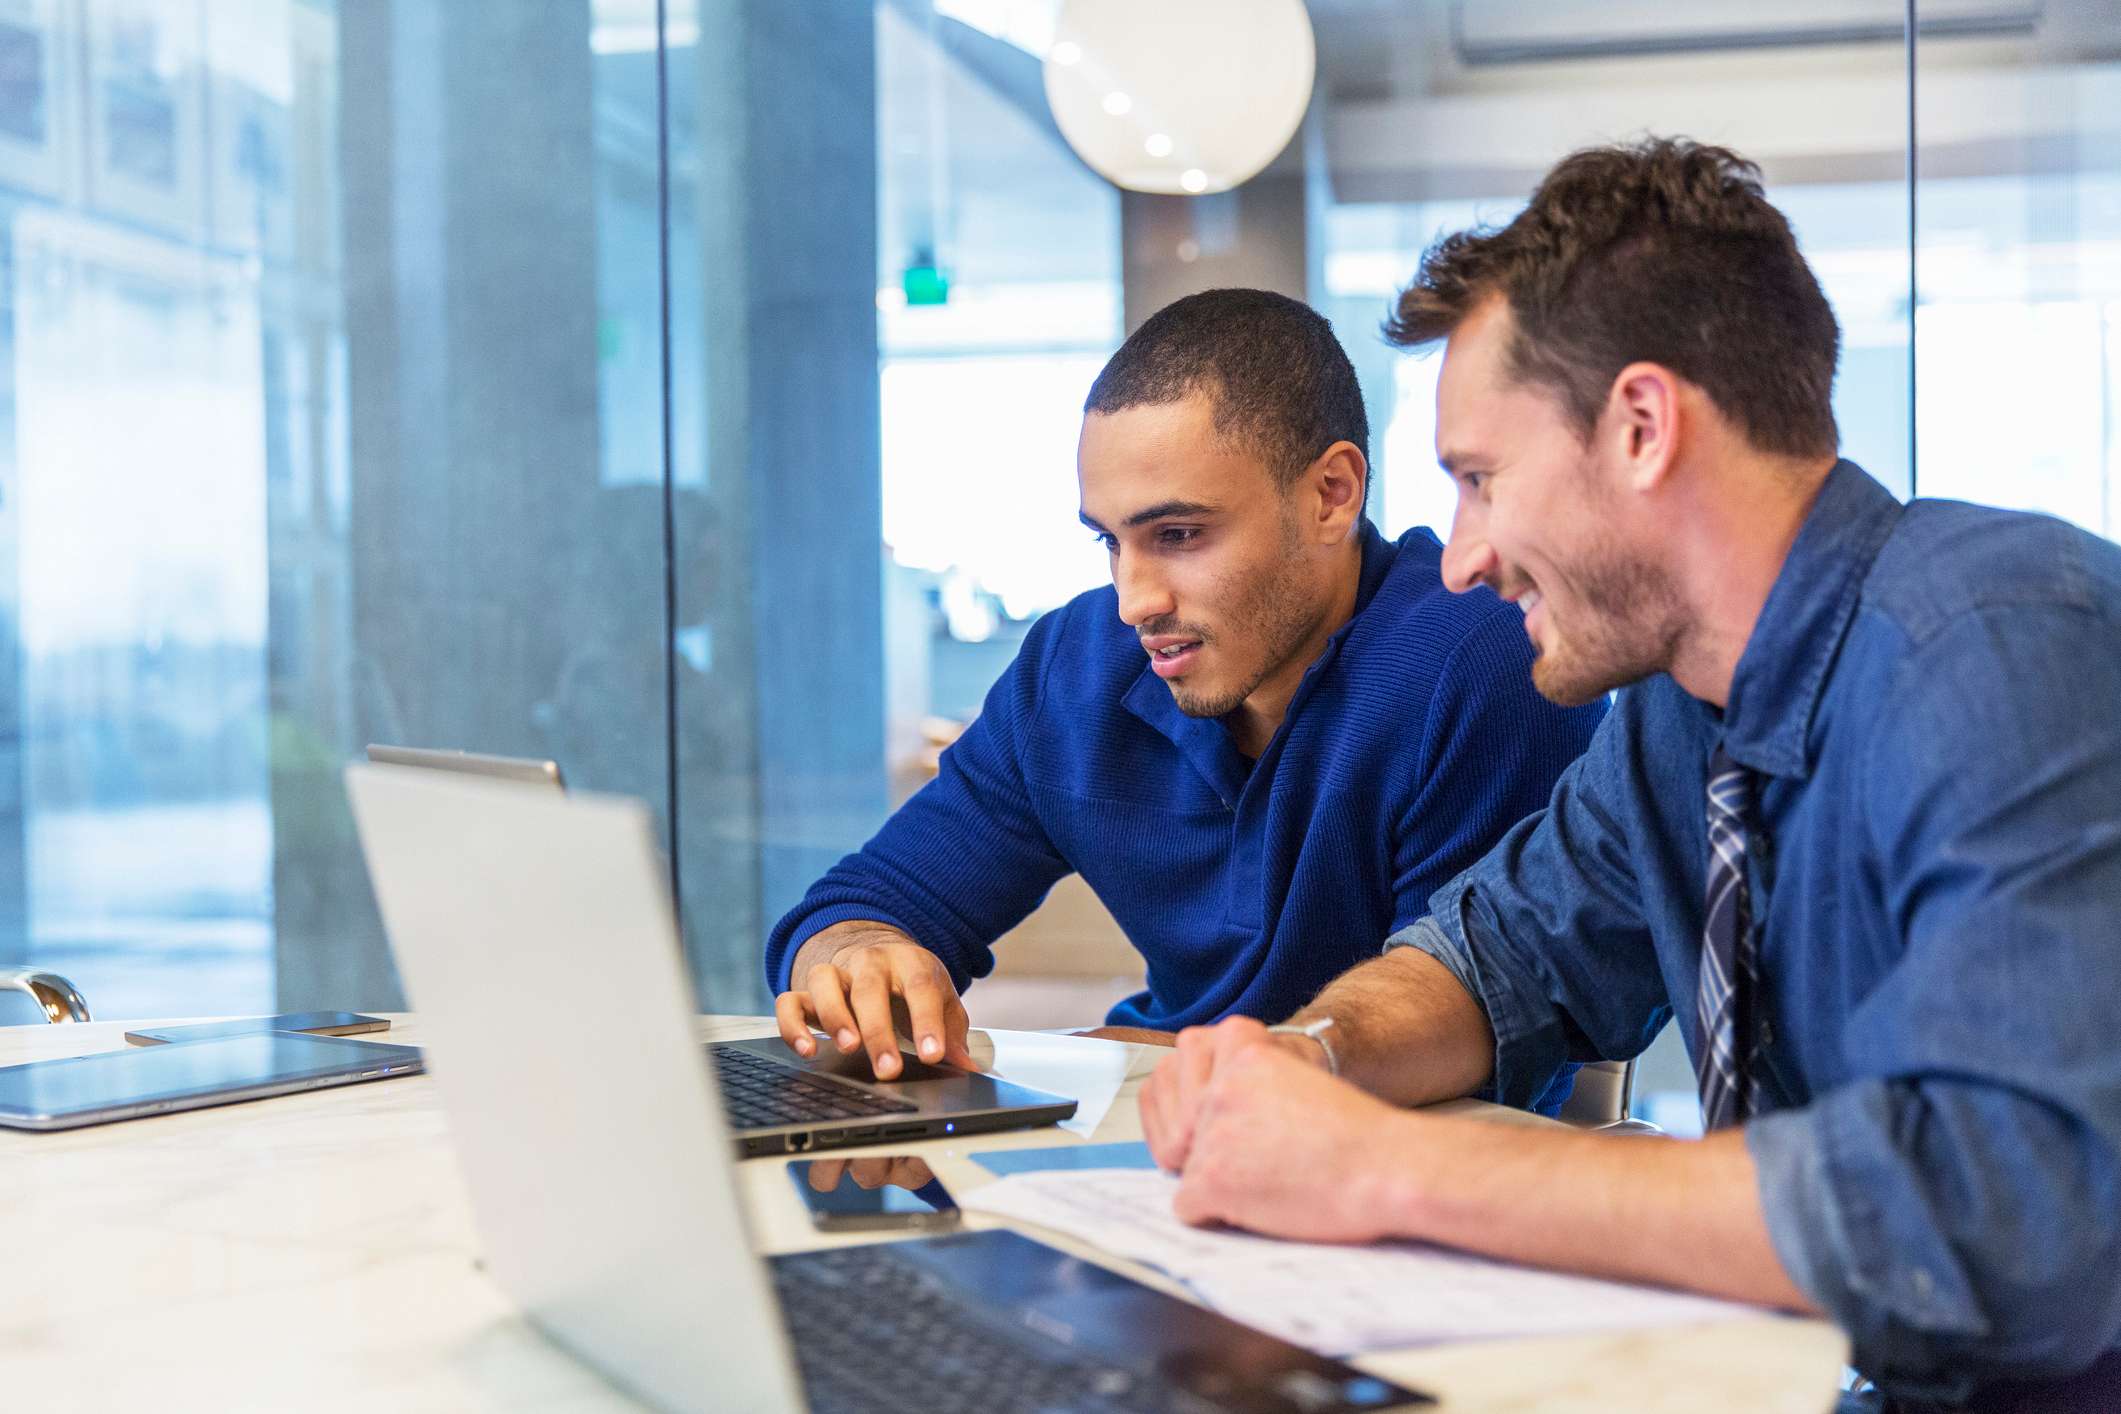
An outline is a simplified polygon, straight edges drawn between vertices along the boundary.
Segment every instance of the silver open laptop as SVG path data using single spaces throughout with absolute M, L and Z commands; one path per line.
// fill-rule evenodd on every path
M 930 1065 L 912 1051 L 900 1050 L 900 1074 L 889 1083 L 875 1080 L 865 1051 L 843 1056 L 823 1040 L 810 1060 L 798 1057 L 776 1038 L 714 1044 L 718 1085 L 739 1154 L 749 1157 L 892 1140 L 908 1140 L 1057 1123 L 1073 1115 L 1077 1101 L 950 1067 Z M 464 752 L 370 745 L 367 756 L 374 763 L 562 789 L 558 763 Z
M 1428 1402 L 1387 1382 L 1231 1322 L 1012 1233 L 989 1231 L 759 1259 L 737 1193 L 728 1135 L 690 1015 L 675 925 L 647 807 L 631 800 L 551 794 L 431 771 L 354 764 L 346 777 L 383 918 L 436 1075 L 489 1273 L 547 1336 L 661 1409 L 772 1414 L 872 1409 L 911 1393 L 924 1413 L 1236 1409 L 1272 1414 L 1339 1414 Z M 579 962 L 593 954 L 603 981 L 595 1009 L 581 1006 Z

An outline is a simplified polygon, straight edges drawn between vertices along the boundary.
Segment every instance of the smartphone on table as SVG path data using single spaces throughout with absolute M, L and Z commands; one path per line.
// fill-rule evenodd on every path
M 819 1231 L 934 1230 L 956 1226 L 960 1215 L 957 1205 L 923 1159 L 911 1154 L 801 1160 L 788 1164 L 789 1178 Z

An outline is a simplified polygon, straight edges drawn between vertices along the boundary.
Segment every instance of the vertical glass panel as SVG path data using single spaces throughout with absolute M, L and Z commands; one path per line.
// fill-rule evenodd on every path
M 880 0 L 877 7 L 880 316 L 889 789 L 896 802 L 933 778 L 939 747 L 977 714 L 1037 616 L 1109 581 L 1108 560 L 1078 519 L 1075 450 L 1086 392 L 1125 330 L 1150 311 L 1130 305 L 1123 273 L 1127 197 L 1085 167 L 1061 139 L 1047 104 L 1042 70 L 1058 6 L 1043 0 Z M 1094 1024 L 1113 1000 L 1140 985 L 1141 961 L 1089 888 L 1071 877 L 997 948 L 998 970 L 967 997 L 974 1018 L 986 1025 Z
M 969 721 L 1036 616 L 1107 580 L 1106 559 L 1079 521 L 1074 456 L 1084 395 L 1121 336 L 1120 195 L 1067 150 L 1046 107 L 1041 67 L 1052 26 L 1039 20 L 1053 6 L 963 3 L 905 5 L 884 0 L 876 6 L 883 527 L 887 553 L 891 767 L 896 796 L 919 786 L 933 752 L 923 721 Z
M 1931 32 L 1963 7 L 1918 2 L 1916 113 L 1919 303 L 1916 324 L 1918 486 L 1923 494 L 2047 512 L 2107 536 L 2121 533 L 2121 117 L 2121 14 L 2102 0 L 2050 0 L 2040 5 L 2006 7 L 2014 21 L 1982 35 Z
M 766 929 L 834 859 L 863 841 L 885 815 L 883 583 L 878 427 L 875 17 L 867 6 L 734 2 L 667 7 L 674 568 L 677 599 L 678 864 L 690 959 L 702 1002 L 726 1010 L 763 1010 L 766 994 L 760 960 Z
M 285 291 L 296 255 L 289 167 L 296 114 L 311 97 L 296 73 L 299 25 L 288 5 L 263 5 L 249 34 L 229 35 L 194 3 L 13 6 L 0 30 L 9 58 L 0 85 L 0 222 L 6 335 L 0 354 L 0 538 L 5 538 L 0 713 L 7 720 L 0 786 L 0 955 L 71 973 L 100 1015 L 138 1015 L 148 1007 L 254 1009 L 271 1000 L 272 824 L 268 803 L 271 490 L 290 479 Z
M 343 529 L 290 546 L 281 573 L 302 584 L 327 563 L 337 569 L 348 641 L 318 658 L 310 682 L 335 688 L 338 711 L 290 701 L 287 724 L 305 750 L 275 781 L 283 891 L 276 920 L 281 1005 L 318 1005 L 395 990 L 381 943 L 355 930 L 368 894 L 329 764 L 376 740 L 557 759 L 572 785 L 666 798 L 662 724 L 663 651 L 655 283 L 657 240 L 653 26 L 644 52 L 626 5 L 551 10 L 483 0 L 440 7 L 406 4 L 342 7 L 338 16 L 340 164 L 348 497 Z
M 1105 562 L 1076 518 L 1073 454 L 1083 394 L 1119 336 L 1118 197 L 1067 153 L 1045 112 L 1036 7 L 880 1 L 872 6 L 680 3 L 668 7 L 673 500 L 677 543 L 679 858 L 690 957 L 703 1004 L 731 1010 L 765 1005 L 760 958 L 766 931 L 841 854 L 857 847 L 933 768 L 935 718 L 969 718 L 1036 615 L 1104 579 Z
M 69 972 L 103 1017 L 399 1004 L 337 774 L 366 741 L 393 741 L 559 759 L 574 782 L 666 798 L 662 737 L 661 469 L 653 48 L 605 43 L 603 6 L 525 7 L 503 0 L 334 6 L 304 0 L 92 0 L 9 5 L 0 21 L 0 744 L 0 955 Z

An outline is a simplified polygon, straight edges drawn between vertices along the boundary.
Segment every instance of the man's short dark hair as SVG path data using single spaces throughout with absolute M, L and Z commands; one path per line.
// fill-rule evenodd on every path
M 1554 390 L 1581 438 L 1589 439 L 1619 371 L 1636 360 L 1660 364 L 1698 386 L 1760 450 L 1791 456 L 1830 456 L 1839 445 L 1831 398 L 1840 340 L 1839 325 L 1784 216 L 1765 199 L 1758 166 L 1728 150 L 1679 138 L 1646 138 L 1636 143 L 1579 150 L 1551 169 L 1526 208 L 1507 225 L 1448 234 L 1431 246 L 1384 329 L 1388 341 L 1416 348 L 1447 338 L 1492 293 L 1505 295 L 1517 329 L 1507 357 L 1513 377 Z
M 1217 434 L 1260 458 L 1280 486 L 1286 487 L 1334 443 L 1348 440 L 1368 457 L 1368 424 L 1360 388 L 1351 364 L 1325 318 L 1301 302 L 1271 292 L 1249 289 L 1217 289 L 1182 298 L 1149 317 L 1110 359 L 1090 389 L 1084 411 L 1108 414 L 1139 406 L 1165 405 L 1201 392 L 1210 397 Z

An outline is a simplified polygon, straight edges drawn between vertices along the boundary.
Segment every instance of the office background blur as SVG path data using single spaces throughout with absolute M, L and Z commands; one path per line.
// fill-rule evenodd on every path
M 1717 0 L 1309 0 L 1320 65 L 1306 125 L 1268 172 L 1227 195 L 1124 196 L 1076 160 L 1048 115 L 1039 71 L 1059 0 L 0 0 L 0 957 L 70 974 L 105 1018 L 401 1005 L 336 772 L 369 740 L 558 758 L 574 786 L 646 796 L 660 811 L 701 1005 L 761 1011 L 760 941 L 770 921 L 922 779 L 949 721 L 970 716 L 1035 615 L 1104 580 L 1104 556 L 1076 521 L 1072 447 L 1087 383 L 1130 327 L 1172 297 L 1220 284 L 1258 284 L 1311 300 L 1336 322 L 1371 404 L 1376 520 L 1447 531 L 1452 494 L 1431 453 L 1434 361 L 1399 358 L 1376 335 L 1387 301 L 1440 230 L 1509 218 L 1545 166 L 1575 146 L 1656 131 L 1727 143 L 1759 160 L 1839 313 L 1846 341 L 1836 401 L 1846 452 L 1900 491 L 2040 509 L 2112 536 L 2121 520 L 2121 13 L 2109 0 Z M 1073 979 L 1004 1019 L 1087 1024 L 1129 963 L 1078 889 L 1013 969 Z

